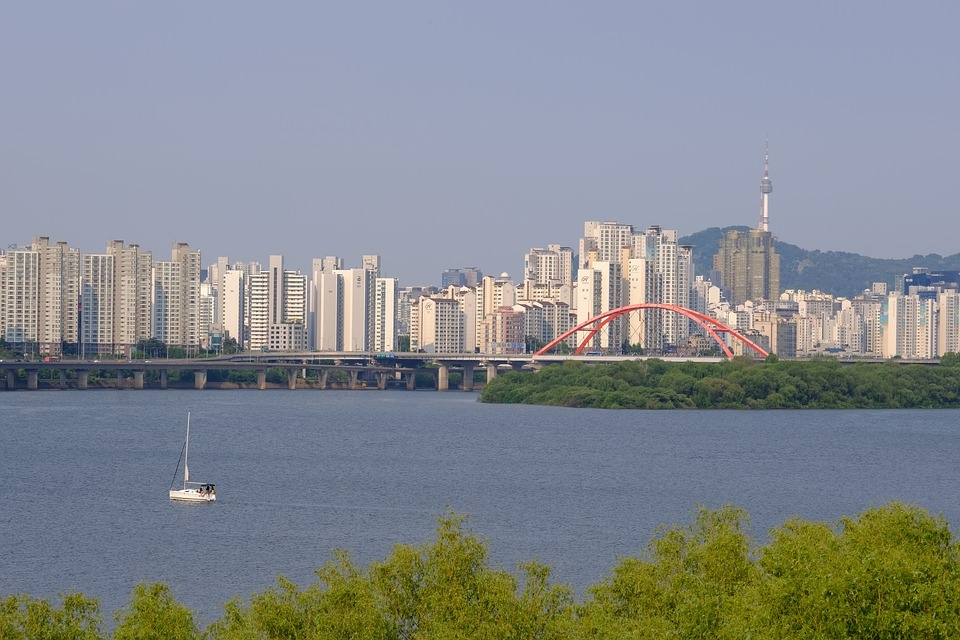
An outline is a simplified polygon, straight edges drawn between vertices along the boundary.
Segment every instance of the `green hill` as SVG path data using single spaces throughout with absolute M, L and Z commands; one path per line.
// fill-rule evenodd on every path
M 960 271 L 960 253 L 944 257 L 937 254 L 921 255 L 900 259 L 878 259 L 847 252 L 808 250 L 779 240 L 776 245 L 781 257 L 781 289 L 819 290 L 837 296 L 853 297 L 871 286 L 873 282 L 885 282 L 892 287 L 896 276 L 910 273 L 914 267 L 926 267 L 931 270 Z M 712 269 L 713 257 L 717 251 L 721 237 L 730 229 L 749 230 L 747 226 L 733 226 L 724 228 L 714 227 L 680 238 L 678 243 L 693 246 L 694 274 L 707 276 Z

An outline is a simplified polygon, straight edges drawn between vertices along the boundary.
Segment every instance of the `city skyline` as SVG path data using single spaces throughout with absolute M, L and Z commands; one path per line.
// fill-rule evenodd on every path
M 280 8 L 240 2 L 183 6 L 94 3 L 9 6 L 0 33 L 5 99 L 1 107 L 0 201 L 6 242 L 24 244 L 37 234 L 63 240 L 89 254 L 118 237 L 162 254 L 176 242 L 189 242 L 211 257 L 261 261 L 276 253 L 305 273 L 313 256 L 382 254 L 385 271 L 410 284 L 434 282 L 443 268 L 467 266 L 520 278 L 519 257 L 532 246 L 573 242 L 582 220 L 618 220 L 642 228 L 655 224 L 686 235 L 714 226 L 754 226 L 766 139 L 777 193 L 769 228 L 783 244 L 898 259 L 921 253 L 954 254 L 960 224 L 947 187 L 956 173 L 958 86 L 946 81 L 960 48 L 951 31 L 960 13 L 954 4 L 888 8 L 869 3 L 778 5 L 766 3 L 586 6 L 562 1 L 545 8 L 492 2 L 480 6 L 387 4 L 318 6 L 294 2 Z

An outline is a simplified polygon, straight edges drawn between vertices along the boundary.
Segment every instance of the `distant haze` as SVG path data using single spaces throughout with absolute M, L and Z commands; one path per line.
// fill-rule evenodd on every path
M 960 91 L 955 66 L 960 57 L 960 4 L 844 2 L 527 3 L 373 2 L 369 3 L 259 2 L 124 3 L 90 2 L 9 3 L 0 22 L 0 243 L 26 244 L 38 234 L 97 253 L 113 238 L 139 244 L 165 259 L 177 240 L 201 249 L 205 266 L 222 254 L 234 261 L 265 260 L 282 253 L 290 266 L 307 270 L 311 258 L 338 254 L 353 268 L 364 254 L 381 254 L 382 271 L 406 284 L 438 283 L 443 268 L 470 266 L 519 278 L 526 250 L 552 242 L 575 247 L 585 220 L 615 220 L 642 228 L 654 224 L 688 234 L 710 227 L 757 224 L 765 139 L 770 143 L 771 230 L 784 242 L 811 249 L 848 251 L 881 258 L 957 253 L 960 223 L 952 187 L 958 174 Z

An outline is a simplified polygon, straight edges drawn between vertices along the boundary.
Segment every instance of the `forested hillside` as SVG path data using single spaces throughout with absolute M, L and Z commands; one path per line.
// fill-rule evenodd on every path
M 960 253 L 944 257 L 937 254 L 921 255 L 900 259 L 879 259 L 848 252 L 809 250 L 778 240 L 776 247 L 781 256 L 781 289 L 810 290 L 816 289 L 837 296 L 851 297 L 860 293 L 874 282 L 885 282 L 891 287 L 896 276 L 912 272 L 913 267 L 926 267 L 932 270 L 960 271 Z M 721 238 L 729 229 L 748 230 L 747 226 L 733 226 L 724 228 L 714 227 L 680 238 L 679 243 L 694 246 L 694 273 L 700 275 L 708 275 L 713 266 L 713 257 L 717 252 Z

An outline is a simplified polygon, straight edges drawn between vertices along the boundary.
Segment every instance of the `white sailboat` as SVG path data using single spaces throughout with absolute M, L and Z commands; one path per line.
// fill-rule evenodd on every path
M 183 452 L 184 471 L 182 488 L 175 489 L 174 484 L 179 466 L 179 460 L 169 492 L 169 496 L 171 500 L 194 502 L 216 502 L 216 492 L 213 484 L 204 482 L 190 482 L 189 477 L 188 457 L 190 429 L 190 415 L 188 411 L 187 420 L 186 437 Z

